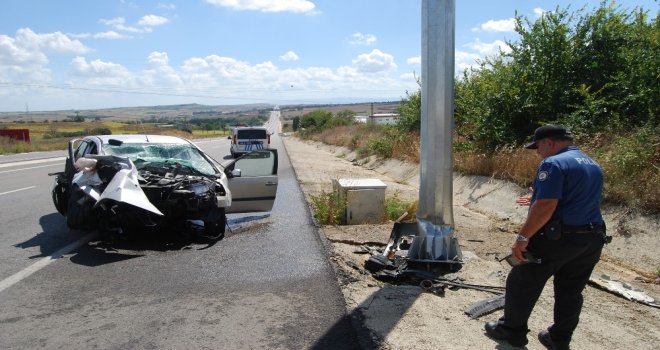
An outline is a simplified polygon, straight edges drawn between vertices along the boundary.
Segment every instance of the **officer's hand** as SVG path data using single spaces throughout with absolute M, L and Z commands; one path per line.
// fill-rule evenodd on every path
M 519 261 L 526 261 L 526 259 L 523 254 L 523 253 L 527 251 L 527 247 L 528 243 L 527 241 L 514 241 L 514 243 L 512 247 L 512 257 Z
M 516 201 L 517 204 L 523 206 L 529 206 L 531 202 L 531 196 L 527 195 L 528 196 L 522 196 L 517 198 Z
M 533 192 L 533 188 L 531 186 L 529 189 L 528 187 L 529 194 L 522 196 L 521 196 L 516 199 L 516 203 L 522 206 L 529 206 L 531 203 L 531 193 Z

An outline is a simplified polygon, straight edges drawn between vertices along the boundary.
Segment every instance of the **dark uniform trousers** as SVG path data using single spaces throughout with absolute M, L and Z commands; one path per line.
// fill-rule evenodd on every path
M 604 232 L 588 232 L 584 233 L 564 233 L 559 240 L 550 240 L 540 233 L 533 236 L 530 240 L 528 249 L 536 258 L 541 259 L 541 263 L 529 263 L 513 267 L 507 278 L 504 315 L 499 321 L 500 325 L 514 333 L 524 334 L 528 333 L 527 322 L 533 308 L 549 278 L 554 275 L 554 293 L 555 297 L 554 312 L 554 323 L 549 330 L 554 341 L 558 343 L 569 342 L 578 323 L 583 301 L 582 292 L 596 264 L 599 260 L 604 243 Z

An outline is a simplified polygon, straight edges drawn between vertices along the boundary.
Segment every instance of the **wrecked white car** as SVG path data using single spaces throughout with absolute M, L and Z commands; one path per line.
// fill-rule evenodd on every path
M 217 239 L 224 235 L 226 223 L 226 213 L 262 212 L 271 210 L 276 196 L 277 184 L 277 151 L 273 149 L 254 151 L 228 163 L 223 166 L 205 153 L 191 142 L 177 137 L 157 135 L 102 135 L 70 140 L 68 150 L 69 154 L 63 172 L 51 173 L 56 179 L 52 194 L 55 207 L 66 219 L 67 225 L 72 229 L 97 229 L 104 233 L 140 232 L 149 231 L 171 231 L 190 232 Z

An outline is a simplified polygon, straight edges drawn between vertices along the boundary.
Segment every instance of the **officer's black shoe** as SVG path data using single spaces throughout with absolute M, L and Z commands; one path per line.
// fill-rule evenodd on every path
M 569 345 L 567 344 L 562 343 L 554 341 L 551 337 L 550 332 L 547 330 L 542 330 L 538 335 L 538 339 L 542 345 L 544 345 L 547 349 L 552 350 L 570 350 Z
M 524 333 L 522 334 L 513 332 L 504 328 L 496 321 L 490 321 L 485 324 L 486 335 L 493 339 L 500 340 L 504 340 L 513 346 L 517 347 L 521 347 L 525 346 L 528 342 L 526 335 Z

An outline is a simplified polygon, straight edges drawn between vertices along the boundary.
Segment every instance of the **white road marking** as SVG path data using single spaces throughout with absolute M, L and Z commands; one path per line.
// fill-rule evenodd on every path
M 89 234 L 57 251 L 47 257 L 41 259 L 33 264 L 0 282 L 0 292 L 8 288 L 24 279 L 43 268 L 55 260 L 60 258 L 90 241 L 98 236 L 98 232 L 94 232 Z
M 14 172 L 28 170 L 33 169 L 46 167 L 61 166 L 61 164 L 52 164 L 50 165 L 45 165 L 32 167 L 16 169 L 10 170 L 0 171 L 0 174 Z
M 31 189 L 37 187 L 35 186 L 29 186 L 31 187 L 27 187 L 13 190 L 4 192 L 0 192 L 0 196 L 3 195 L 20 191 L 25 190 Z
M 33 160 L 24 161 L 12 162 L 0 164 L 0 168 L 3 168 L 7 167 L 24 165 L 35 164 L 58 161 L 58 162 L 62 161 L 66 159 L 66 157 L 58 157 L 54 158 L 50 158 Z

